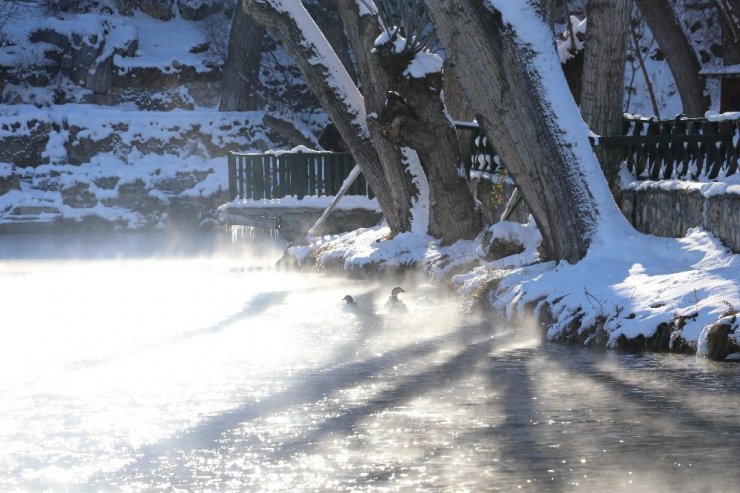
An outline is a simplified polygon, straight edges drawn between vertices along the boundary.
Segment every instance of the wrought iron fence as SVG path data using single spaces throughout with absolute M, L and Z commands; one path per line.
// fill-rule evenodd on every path
M 350 153 L 318 152 L 283 152 L 261 154 L 230 153 L 228 157 L 229 189 L 230 199 L 271 199 L 295 196 L 300 199 L 306 196 L 330 196 L 335 195 L 355 165 L 355 161 Z M 359 176 L 347 192 L 347 195 L 363 195 L 372 198 L 373 194 L 363 176 Z
M 624 121 L 624 135 L 602 137 L 598 145 L 621 148 L 628 168 L 637 179 L 648 179 L 652 180 L 669 179 L 698 180 L 706 179 L 711 180 L 731 175 L 737 172 L 740 153 L 740 120 L 717 122 L 712 122 L 702 118 L 678 118 L 674 120 L 660 121 L 637 117 L 626 117 Z
M 591 143 L 596 145 L 621 148 L 625 162 L 637 180 L 681 179 L 686 180 L 712 180 L 737 173 L 740 156 L 740 120 L 717 122 L 711 122 L 703 118 L 679 118 L 674 120 L 662 121 L 630 116 L 624 118 L 624 135 L 605 136 Z M 475 125 L 457 126 L 462 129 L 475 131 L 471 159 L 466 171 L 488 174 L 497 174 L 503 164 L 495 148 Z

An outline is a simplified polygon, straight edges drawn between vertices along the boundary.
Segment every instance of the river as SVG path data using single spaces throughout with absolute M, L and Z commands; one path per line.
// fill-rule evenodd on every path
M 458 300 L 421 280 L 404 280 L 407 314 L 388 314 L 382 306 L 394 284 L 278 271 L 272 268 L 280 250 L 216 240 L 121 234 L 0 236 L 0 491 L 379 491 L 600 491 L 696 492 L 737 490 L 740 479 L 740 366 L 683 356 L 600 352 L 540 342 L 527 327 L 512 328 L 460 310 Z M 341 300 L 348 293 L 357 300 L 357 309 L 347 310 Z

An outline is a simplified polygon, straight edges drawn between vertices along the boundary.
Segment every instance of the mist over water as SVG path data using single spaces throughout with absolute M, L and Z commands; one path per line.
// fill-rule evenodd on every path
M 421 281 L 403 280 L 408 315 L 390 314 L 382 307 L 394 284 L 275 270 L 281 246 L 264 241 L 232 245 L 230 236 L 121 235 L 0 236 L 0 490 L 5 491 L 462 491 L 733 491 L 740 482 L 740 372 L 737 366 L 678 356 L 606 354 L 540 343 L 530 331 L 498 326 L 479 314 L 462 313 L 455 298 Z M 350 293 L 358 306 L 348 310 L 341 300 Z

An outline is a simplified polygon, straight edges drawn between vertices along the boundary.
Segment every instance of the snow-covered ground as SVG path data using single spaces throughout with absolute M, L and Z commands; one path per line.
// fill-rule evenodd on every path
M 460 241 L 450 246 L 441 246 L 438 240 L 420 233 L 403 233 L 390 240 L 388 227 L 366 229 L 332 237 L 315 238 L 310 245 L 290 247 L 288 253 L 305 262 L 311 252 L 319 265 L 341 265 L 348 271 L 371 267 L 380 271 L 406 267 L 420 269 L 438 280 L 449 280 L 463 296 L 473 296 L 493 286 L 487 296 L 494 311 L 513 321 L 521 321 L 529 316 L 533 307 L 536 313 L 548 303 L 555 320 L 547 335 L 552 339 L 564 339 L 572 321 L 585 331 L 602 322 L 611 348 L 622 335 L 630 339 L 640 336 L 652 337 L 660 325 L 674 323 L 681 317 L 683 325 L 677 335 L 697 347 L 699 354 L 706 354 L 706 335 L 713 324 L 722 321 L 731 324 L 736 333 L 735 339 L 740 345 L 740 321 L 727 313 L 740 307 L 740 256 L 731 253 L 709 234 L 699 229 L 691 230 L 684 239 L 661 238 L 638 233 L 592 248 L 587 256 L 577 264 L 547 262 L 537 263 L 537 235 L 520 225 L 509 223 L 507 227 L 496 225 L 493 229 L 507 229 L 523 241 L 526 248 L 523 253 L 492 262 L 483 261 L 478 254 L 479 241 Z

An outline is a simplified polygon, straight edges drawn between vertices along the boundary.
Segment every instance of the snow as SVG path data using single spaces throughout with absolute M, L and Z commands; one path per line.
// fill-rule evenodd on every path
M 413 266 L 440 280 L 455 273 L 451 280 L 461 293 L 469 295 L 497 280 L 497 287 L 489 297 L 493 309 L 513 320 L 521 320 L 533 304 L 537 314 L 548 305 L 555 320 L 548 333 L 550 339 L 560 339 L 576 320 L 585 328 L 602 323 L 611 347 L 622 337 L 652 336 L 660 324 L 668 324 L 680 317 L 684 323 L 679 336 L 697 346 L 699 355 L 706 353 L 706 336 L 710 327 L 725 316 L 729 307 L 740 312 L 740 257 L 727 250 L 715 237 L 700 228 L 690 229 L 684 238 L 663 238 L 644 235 L 631 228 L 615 205 L 588 141 L 589 130 L 579 115 L 563 77 L 548 31 L 525 2 L 489 0 L 533 53 L 532 64 L 547 83 L 541 88 L 556 118 L 553 124 L 561 130 L 563 142 L 571 144 L 577 164 L 577 172 L 584 176 L 601 215 L 588 253 L 578 264 L 539 262 L 537 248 L 541 239 L 532 220 L 526 225 L 503 223 L 490 227 L 493 236 L 518 240 L 526 247 L 523 253 L 492 262 L 481 260 L 480 240 L 458 242 L 449 247 L 442 247 L 438 241 L 420 232 L 403 233 L 389 239 L 390 229 L 381 226 L 329 237 L 314 238 L 310 245 L 289 249 L 302 261 L 312 251 L 318 264 L 339 264 L 349 271 L 369 266 L 381 270 Z M 657 185 L 641 184 L 634 186 L 695 187 L 705 194 L 737 192 L 736 177 L 722 183 L 690 183 L 673 181 Z
M 717 113 L 713 111 L 706 111 L 705 116 L 708 120 L 712 122 L 733 121 L 740 120 L 740 112 L 736 111 L 720 113 Z
M 416 151 L 410 148 L 404 147 L 401 150 L 403 157 L 403 164 L 412 177 L 412 183 L 416 188 L 418 192 L 417 196 L 412 198 L 411 216 L 412 220 L 411 228 L 413 232 L 424 233 L 428 232 L 430 211 L 429 206 L 429 184 Z
M 443 61 L 441 57 L 434 53 L 423 51 L 419 51 L 413 58 L 406 69 L 404 70 L 403 75 L 414 78 L 423 78 L 430 74 L 441 72 L 443 67 Z
M 369 133 L 364 98 L 320 29 L 302 4 L 294 0 L 263 0 L 278 11 L 288 14 L 295 23 L 305 44 L 313 50 L 315 54 L 314 58 L 310 60 L 312 64 L 326 67 L 327 83 L 336 90 L 349 111 L 354 117 L 354 123 L 364 137 L 369 138 Z
M 303 207 L 324 209 L 329 206 L 334 196 L 304 196 L 301 200 L 295 196 L 287 196 L 279 199 L 262 199 L 258 200 L 244 199 L 236 199 L 219 207 L 219 210 L 246 208 L 252 209 L 257 208 L 301 208 Z M 379 204 L 376 199 L 370 199 L 366 196 L 344 195 L 342 199 L 337 204 L 336 208 L 341 209 L 366 209 L 380 212 Z
M 570 40 L 570 31 L 566 30 L 562 35 L 562 39 L 557 41 L 556 47 L 561 64 L 565 64 L 569 60 L 575 57 L 576 53 L 582 50 L 585 42 L 580 39 L 586 34 L 587 19 L 580 20 L 575 16 L 570 16 L 574 36 L 574 40 Z M 575 54 L 572 50 L 575 44 Z

